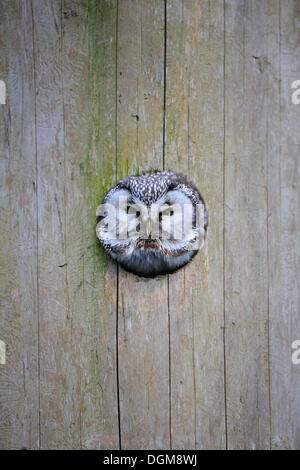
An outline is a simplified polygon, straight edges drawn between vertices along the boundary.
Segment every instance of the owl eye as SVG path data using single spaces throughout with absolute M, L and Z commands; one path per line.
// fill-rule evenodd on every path
M 135 211 L 137 212 L 132 212 L 133 215 L 134 213 L 136 217 L 139 217 L 140 215 L 140 211 Z M 131 206 L 128 205 L 127 208 L 127 214 L 129 214 L 129 213 Z
M 174 215 L 174 211 L 172 210 L 166 210 L 168 211 L 159 212 L 159 220 L 161 223 L 163 214 L 164 213 L 168 216 L 172 216 Z

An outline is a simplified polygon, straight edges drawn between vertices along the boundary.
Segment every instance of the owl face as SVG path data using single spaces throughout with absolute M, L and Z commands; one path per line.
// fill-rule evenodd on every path
M 154 277 L 161 274 L 169 274 L 188 263 L 201 247 L 205 238 L 207 227 L 207 211 L 203 200 L 197 188 L 183 175 L 171 172 L 163 171 L 144 176 L 134 176 L 123 179 L 107 193 L 102 203 L 97 210 L 98 222 L 96 232 L 106 252 L 126 270 L 140 276 L 147 277 Z

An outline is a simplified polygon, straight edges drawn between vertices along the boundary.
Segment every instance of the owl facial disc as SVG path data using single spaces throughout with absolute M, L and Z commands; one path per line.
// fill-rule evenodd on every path
M 148 277 L 172 273 L 189 262 L 196 254 L 203 244 L 206 235 L 208 220 L 208 216 L 205 204 L 196 186 L 183 175 L 167 171 L 162 171 L 143 176 L 133 176 L 122 179 L 116 186 L 109 190 L 97 211 L 98 220 L 96 233 L 106 252 L 126 270 L 139 276 Z

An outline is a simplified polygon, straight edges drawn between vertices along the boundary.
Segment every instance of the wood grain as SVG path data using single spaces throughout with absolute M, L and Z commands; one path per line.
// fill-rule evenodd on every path
M 228 422 L 228 447 L 236 449 L 264 449 L 270 446 L 269 354 L 268 269 L 268 160 L 272 151 L 270 144 L 277 135 L 272 131 L 273 110 L 276 105 L 278 90 L 276 82 L 278 69 L 276 53 L 278 32 L 278 5 L 273 1 L 257 2 L 234 2 L 226 2 L 225 19 L 225 48 L 226 54 L 225 67 L 226 125 L 225 148 L 225 255 L 226 379 Z
M 77 437 L 76 424 L 70 412 L 72 405 L 72 381 L 74 370 L 72 366 L 71 330 L 68 315 L 68 292 L 66 270 L 60 267 L 66 263 L 66 240 L 64 170 L 64 145 L 62 61 L 61 52 L 62 45 L 61 8 L 60 0 L 40 2 L 33 1 L 35 71 L 36 80 L 37 166 L 38 217 L 38 252 L 40 348 L 40 448 L 73 447 Z
M 41 415 L 43 432 L 41 446 L 45 448 L 114 448 L 119 446 L 117 408 L 116 341 L 115 333 L 116 293 L 116 269 L 101 256 L 95 234 L 96 212 L 103 186 L 114 179 L 111 163 L 111 152 L 106 148 L 107 134 L 114 135 L 114 128 L 110 121 L 112 113 L 108 113 L 105 106 L 114 105 L 115 86 L 107 87 L 111 76 L 99 75 L 99 52 L 103 58 L 108 47 L 114 52 L 110 34 L 115 34 L 115 13 L 113 4 L 102 5 L 103 12 L 92 2 L 50 2 L 46 7 L 35 4 L 35 17 L 39 19 L 36 26 L 37 84 L 39 88 L 38 109 L 38 153 L 40 186 L 39 201 L 39 224 L 41 345 L 43 352 L 41 363 Z M 103 24 L 104 6 L 112 19 L 110 25 Z M 98 34 L 95 23 L 103 25 Z M 104 166 L 110 170 L 105 180 Z M 45 180 L 48 188 L 42 187 Z
M 1 236 L 0 339 L 6 343 L 6 364 L 0 364 L 0 449 L 88 449 L 300 449 L 300 366 L 292 363 L 292 342 L 300 339 L 299 319 L 299 222 L 300 218 L 299 153 L 299 105 L 292 104 L 292 82 L 300 79 L 299 0 L 149 0 L 1 0 L 0 5 L 0 76 L 7 88 L 6 105 L 0 104 L 0 232 Z M 174 275 L 148 280 L 126 273 L 105 255 L 95 235 L 96 210 L 107 190 L 124 176 L 164 168 L 186 173 L 199 186 L 209 210 L 209 226 L 206 244 L 191 264 Z
M 269 222 L 270 240 L 269 247 L 270 269 L 269 279 L 270 285 L 270 349 L 271 371 L 272 449 L 300 449 L 300 400 L 299 396 L 300 376 L 300 366 L 292 363 L 291 358 L 293 352 L 292 343 L 300 338 L 300 326 L 299 322 L 300 304 L 299 276 L 300 246 L 300 184 L 299 137 L 300 111 L 299 106 L 292 103 L 291 97 L 294 90 L 291 87 L 294 80 L 300 80 L 300 63 L 299 22 L 300 8 L 299 1 L 289 1 L 278 4 L 277 10 L 280 18 L 280 42 L 276 50 L 277 54 L 277 95 L 273 95 L 276 105 L 270 120 L 270 125 L 273 131 L 272 150 L 269 155 Z
M 1 47 L 0 62 L 0 75 L 6 84 L 7 92 L 6 105 L 0 105 L 0 164 L 1 192 L 0 229 L 1 237 L 0 260 L 1 267 L 0 292 L 1 317 L 0 328 L 0 339 L 6 343 L 6 365 L 0 365 L 0 449 L 38 448 L 38 340 L 37 293 L 37 219 L 35 143 L 35 113 L 34 60 L 32 50 L 32 15 L 30 2 L 2 1 L 0 5 L 0 43 Z
M 208 206 L 210 222 L 206 245 L 189 266 L 169 277 L 171 340 L 171 415 L 172 445 L 173 449 L 212 448 L 224 448 L 226 444 L 225 427 L 223 317 L 223 164 L 223 100 L 223 6 L 221 2 L 167 1 L 167 63 L 166 98 L 166 151 L 165 160 L 166 168 L 185 173 L 198 185 Z
M 169 366 L 167 278 L 159 278 L 151 280 L 140 279 L 119 269 L 119 313 L 118 318 L 120 409 L 121 427 L 121 443 L 123 449 L 169 448 Z M 143 1 L 119 1 L 118 16 L 117 85 L 117 140 L 118 178 L 154 167 L 163 168 L 163 90 L 164 78 L 163 69 L 164 47 L 164 1 L 158 0 L 153 2 Z
M 74 376 L 68 375 L 67 379 L 72 380 L 73 412 L 78 418 L 79 440 L 76 444 L 82 448 L 119 448 L 116 360 L 116 266 L 103 257 L 95 234 L 96 210 L 108 185 L 112 185 L 115 179 L 114 137 L 115 131 L 115 68 L 116 2 L 92 2 L 71 0 L 63 3 L 63 52 L 64 129 L 65 141 L 64 145 L 66 210 L 66 266 L 69 304 L 68 309 L 71 333 L 72 362 L 74 366 Z

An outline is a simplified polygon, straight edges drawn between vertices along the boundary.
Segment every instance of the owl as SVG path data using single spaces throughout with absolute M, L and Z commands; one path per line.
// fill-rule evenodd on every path
M 126 270 L 136 275 L 144 277 L 154 277 L 158 275 L 171 274 L 189 262 L 196 254 L 203 244 L 206 236 L 208 221 L 208 214 L 204 201 L 195 185 L 184 175 L 169 171 L 159 171 L 148 175 L 138 176 L 130 176 L 123 179 L 114 187 L 108 191 L 102 203 L 97 210 L 97 224 L 96 233 L 106 252 Z

